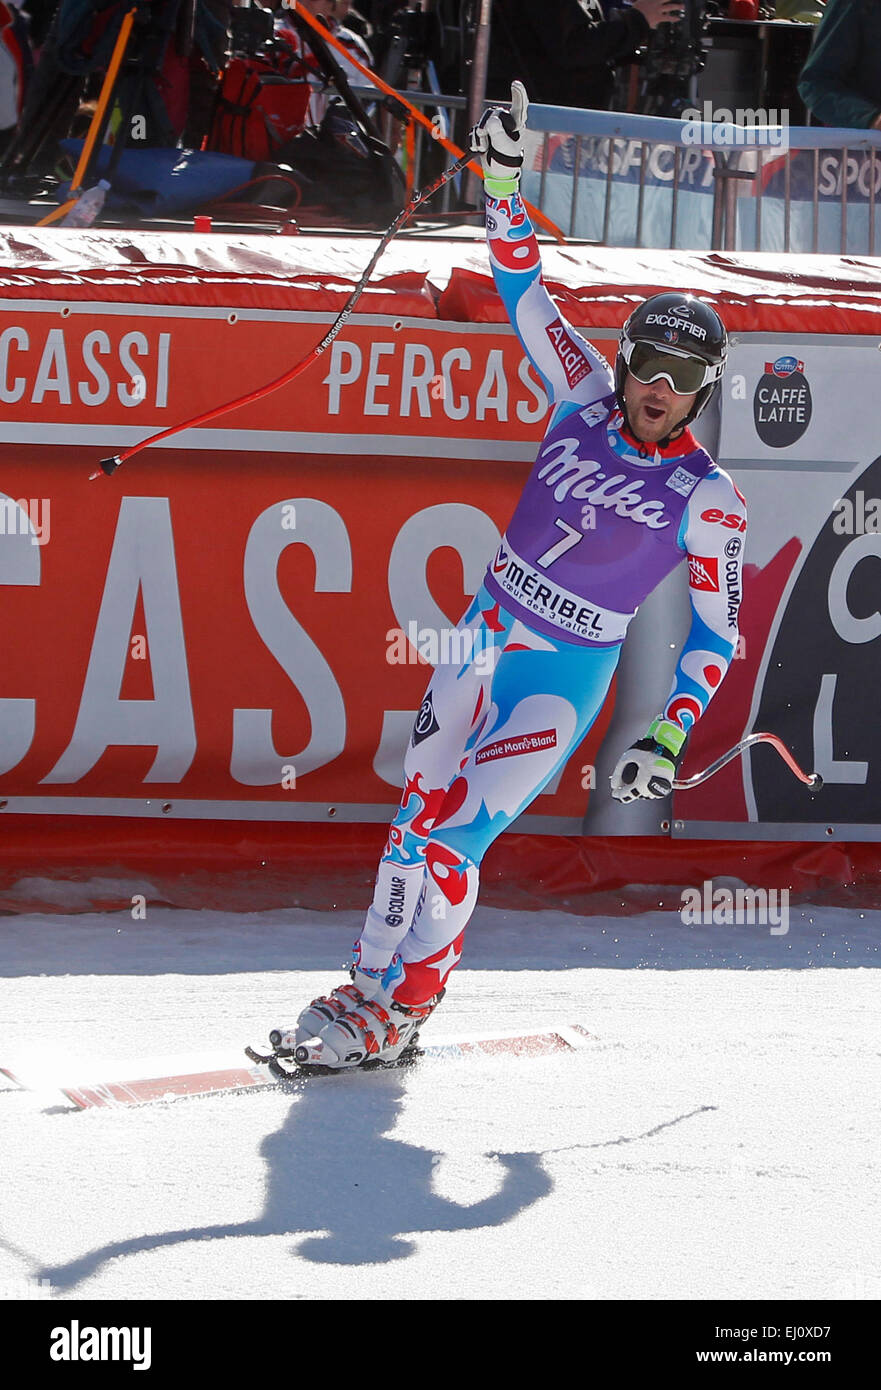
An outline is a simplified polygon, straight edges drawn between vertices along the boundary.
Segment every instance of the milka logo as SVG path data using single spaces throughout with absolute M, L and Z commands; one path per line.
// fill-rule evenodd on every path
M 561 501 L 570 493 L 573 498 L 582 499 L 593 505 L 613 510 L 618 515 L 635 521 L 652 529 L 665 529 L 671 522 L 664 518 L 665 503 L 661 501 L 643 501 L 641 491 L 646 479 L 628 480 L 626 474 L 605 475 L 598 462 L 581 460 L 576 453 L 579 441 L 574 437 L 555 441 L 539 457 L 547 460 L 536 475 L 549 487 L 553 487 L 555 500 Z

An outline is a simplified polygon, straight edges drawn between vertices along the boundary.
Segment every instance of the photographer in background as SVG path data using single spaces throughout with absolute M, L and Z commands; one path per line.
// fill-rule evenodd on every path
M 828 0 L 824 15 L 817 29 L 810 54 L 803 68 L 798 85 L 799 93 L 813 116 L 828 127 L 881 129 L 881 4 L 876 0 Z
M 334 16 L 339 24 L 364 39 L 369 41 L 372 31 L 372 27 L 365 17 L 354 6 L 351 0 L 336 0 Z
M 512 78 L 525 82 L 535 103 L 607 110 L 612 99 L 615 66 L 631 60 L 659 24 L 677 22 L 683 15 L 682 0 L 639 0 L 606 19 L 599 0 L 492 0 L 489 65 L 486 96 L 491 100 L 505 100 Z
M 374 61 L 372 52 L 362 35 L 348 26 L 348 16 L 352 6 L 345 0 L 299 0 L 302 7 L 321 22 L 338 41 L 363 65 L 372 66 Z M 366 78 L 335 49 L 334 56 L 350 82 L 356 85 L 364 85 Z M 283 27 L 287 27 L 296 46 L 301 47 L 301 41 L 295 26 L 288 21 L 289 7 L 283 4 L 276 12 L 277 22 Z

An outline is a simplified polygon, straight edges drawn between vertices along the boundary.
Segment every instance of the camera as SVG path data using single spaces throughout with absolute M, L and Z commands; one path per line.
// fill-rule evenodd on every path
M 647 114 L 679 118 L 682 111 L 693 104 L 691 88 L 692 80 L 703 70 L 706 60 L 703 36 L 708 26 L 708 0 L 683 0 L 683 15 L 678 21 L 659 24 L 650 37 L 644 62 L 642 111 Z
M 274 33 L 274 23 L 272 11 L 253 6 L 243 8 L 237 7 L 232 10 L 230 22 L 230 52 L 238 56 L 254 56 L 266 42 L 272 40 Z

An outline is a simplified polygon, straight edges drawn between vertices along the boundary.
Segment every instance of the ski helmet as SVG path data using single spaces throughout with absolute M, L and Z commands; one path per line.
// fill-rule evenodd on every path
M 615 381 L 618 403 L 627 421 L 624 390 L 628 370 L 639 380 L 647 383 L 663 377 L 678 394 L 695 394 L 694 405 L 680 424 L 683 429 L 697 418 L 709 402 L 724 372 L 727 355 L 727 333 L 721 318 L 711 306 L 694 296 L 673 291 L 657 294 L 646 300 L 631 313 L 621 331 L 615 369 Z

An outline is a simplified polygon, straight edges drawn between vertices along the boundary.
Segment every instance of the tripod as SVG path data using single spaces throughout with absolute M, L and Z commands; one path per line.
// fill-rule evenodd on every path
M 166 0 L 160 5 L 147 0 L 97 0 L 79 31 L 72 32 L 63 0 L 53 18 L 18 125 L 0 164 L 0 184 L 9 189 L 43 182 L 55 171 L 59 142 L 69 134 L 91 76 L 104 68 L 104 57 L 117 39 L 127 11 L 135 9 L 132 33 L 114 88 L 99 119 L 88 167 L 81 172 L 80 184 L 85 187 L 111 121 L 115 120 L 115 138 L 107 172 L 113 172 L 132 134 L 149 144 L 174 145 L 176 136 L 156 84 L 169 41 L 176 35 L 179 49 L 191 44 L 196 0 Z M 90 38 L 89 23 L 100 26 L 101 46 L 91 58 L 85 55 L 84 38 Z M 117 12 L 102 23 L 101 15 L 115 8 Z
M 447 31 L 436 0 L 412 0 L 402 5 L 392 1 L 380 11 L 374 36 L 377 71 L 386 83 L 401 91 L 425 93 L 440 96 L 443 91 L 438 74 L 438 63 L 442 63 Z M 408 124 L 404 135 L 408 168 L 408 188 L 418 186 L 422 179 L 423 141 L 416 138 L 412 124 Z M 402 114 L 390 99 L 385 105 L 383 133 L 386 143 L 393 149 L 397 141 L 393 120 Z M 448 140 L 453 137 L 445 108 L 439 105 L 432 109 L 436 132 Z

